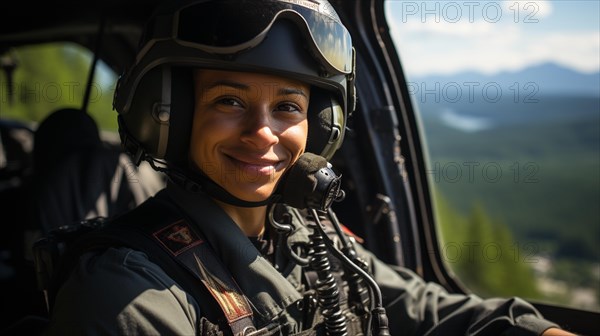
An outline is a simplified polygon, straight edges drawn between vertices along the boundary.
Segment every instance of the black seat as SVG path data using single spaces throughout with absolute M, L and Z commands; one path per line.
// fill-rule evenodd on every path
M 125 154 L 121 152 L 120 147 L 101 141 L 96 123 L 87 113 L 73 109 L 61 109 L 52 114 L 42 122 L 36 132 L 33 151 L 34 165 L 32 196 L 32 228 L 41 230 L 42 234 L 63 225 L 72 225 L 82 220 L 97 217 L 110 217 L 133 208 L 142 202 L 158 190 L 159 186 L 148 186 L 148 178 L 139 179 L 137 169 Z
M 120 147 L 101 140 L 98 128 L 94 120 L 85 112 L 75 109 L 61 109 L 54 112 L 41 122 L 33 137 L 32 166 L 29 183 L 25 183 L 18 189 L 25 197 L 17 202 L 21 207 L 9 222 L 15 233 L 11 239 L 16 243 L 13 271 L 2 284 L 1 294 L 2 311 L 11 313 L 1 318 L 0 330 L 23 319 L 24 316 L 45 316 L 45 306 L 42 294 L 36 287 L 32 259 L 31 249 L 35 241 L 52 230 L 64 225 L 76 225 L 83 220 L 96 217 L 112 217 L 135 207 L 162 188 L 164 183 L 157 173 L 147 166 L 138 169 Z M 26 318 L 27 324 L 36 319 Z

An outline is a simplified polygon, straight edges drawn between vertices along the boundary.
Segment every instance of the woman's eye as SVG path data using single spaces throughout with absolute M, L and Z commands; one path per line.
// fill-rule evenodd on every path
M 289 104 L 285 103 L 287 104 L 282 104 L 278 105 L 277 109 L 278 111 L 289 112 L 301 112 L 301 108 L 294 104 Z
M 242 106 L 242 105 L 237 99 L 233 98 L 221 98 L 223 99 L 219 99 L 218 102 L 220 104 L 232 106 Z

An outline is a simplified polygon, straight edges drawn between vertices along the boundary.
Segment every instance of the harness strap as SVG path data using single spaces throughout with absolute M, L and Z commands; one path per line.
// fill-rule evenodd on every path
M 250 331 L 256 330 L 252 322 L 252 311 L 246 298 L 229 272 L 223 265 L 202 236 L 199 230 L 195 230 L 192 226 L 182 219 L 153 232 L 152 236 L 179 264 L 188 270 L 199 279 L 219 305 L 234 335 L 243 335 Z

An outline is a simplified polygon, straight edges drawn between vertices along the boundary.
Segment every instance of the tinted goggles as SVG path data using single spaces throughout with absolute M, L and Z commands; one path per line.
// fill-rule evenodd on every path
M 234 54 L 256 46 L 264 39 L 273 23 L 277 20 L 283 18 L 294 21 L 307 38 L 308 43 L 314 54 L 328 70 L 344 74 L 350 74 L 353 70 L 353 54 L 351 37 L 347 30 L 342 24 L 334 10 L 327 4 L 318 4 L 312 1 L 294 0 L 266 0 L 258 1 L 223 0 L 199 2 L 183 8 L 177 11 L 174 18 L 173 26 L 177 30 L 168 35 L 176 38 L 181 42 L 210 53 L 221 54 Z

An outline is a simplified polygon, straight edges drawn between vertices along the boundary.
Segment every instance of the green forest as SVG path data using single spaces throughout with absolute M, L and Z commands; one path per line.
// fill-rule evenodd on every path
M 507 225 L 490 217 L 482 204 L 475 204 L 470 213 L 466 215 L 462 215 L 449 205 L 447 201 L 439 193 L 435 196 L 438 217 L 441 223 L 441 235 L 443 239 L 441 246 L 442 257 L 469 289 L 483 296 L 519 296 L 538 299 L 542 297 L 536 285 L 532 265 L 536 261 L 536 257 L 530 254 L 527 247 L 519 246 Z
M 92 56 L 88 50 L 73 44 L 44 44 L 46 45 L 25 46 L 13 49 L 3 56 L 16 64 L 16 69 L 13 73 L 12 82 L 9 86 L 4 70 L 0 72 L 0 117 L 5 118 L 37 123 L 44 119 L 49 114 L 59 108 L 81 108 L 83 104 L 84 93 L 88 80 Z M 116 76 L 99 60 L 90 95 L 90 101 L 88 111 L 96 121 L 102 130 L 117 131 L 116 112 L 112 110 L 112 100 Z
M 421 104 L 422 119 L 430 156 L 429 179 L 436 196 L 436 208 L 443 239 L 441 247 L 448 246 L 448 253 L 454 253 L 457 245 L 462 247 L 463 257 L 455 260 L 450 256 L 445 257 L 448 264 L 465 284 L 476 292 L 485 295 L 503 295 L 507 292 L 569 305 L 573 291 L 585 288 L 595 291 L 596 303 L 591 309 L 598 310 L 600 274 L 600 101 L 597 97 L 565 97 L 541 97 L 537 105 L 521 106 L 508 101 L 495 104 L 456 104 L 449 106 L 454 110 L 465 111 L 478 118 L 486 117 L 494 123 L 493 127 L 477 132 L 465 132 L 445 125 L 439 117 L 448 106 L 437 104 Z M 569 288 L 559 293 L 546 290 L 538 285 L 543 282 Z M 501 255 L 496 261 L 494 251 L 501 251 Z M 543 264 L 549 261 L 551 266 L 544 270 Z M 470 249 L 478 253 L 466 255 Z

